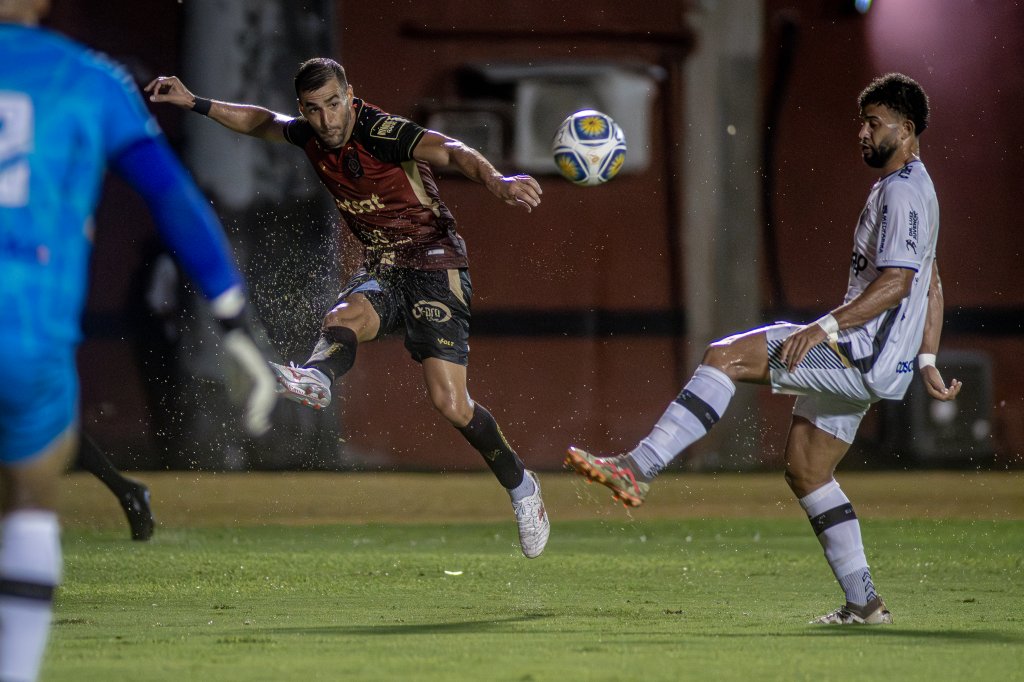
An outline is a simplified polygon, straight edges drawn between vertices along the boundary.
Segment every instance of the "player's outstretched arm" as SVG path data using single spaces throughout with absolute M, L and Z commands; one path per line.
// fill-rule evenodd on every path
M 432 166 L 454 168 L 468 178 L 482 184 L 493 194 L 508 204 L 522 206 L 529 212 L 540 204 L 542 191 L 538 182 L 529 175 L 502 176 L 486 158 L 476 150 L 459 141 L 428 129 L 413 151 L 413 159 L 429 162 Z
M 947 387 L 934 362 L 939 349 L 944 313 L 944 298 L 937 263 L 933 261 L 932 276 L 928 294 L 928 304 L 923 335 L 918 357 L 919 369 L 927 391 L 932 398 L 942 401 L 954 400 L 962 388 L 962 382 L 954 378 Z
M 230 130 L 269 141 L 285 141 L 284 127 L 292 118 L 255 105 L 229 103 L 196 97 L 177 76 L 160 76 L 149 83 L 144 89 L 148 94 L 151 102 L 168 103 L 206 115 Z
M 842 329 L 861 325 L 896 305 L 909 294 L 915 271 L 908 268 L 893 267 L 884 269 L 877 279 L 871 282 L 862 293 L 847 303 L 833 310 L 830 314 L 795 331 L 784 341 L 780 353 L 780 359 L 792 372 L 813 346 L 825 340 Z M 835 327 L 830 331 L 825 331 L 829 323 Z M 831 318 L 826 324 L 826 318 Z

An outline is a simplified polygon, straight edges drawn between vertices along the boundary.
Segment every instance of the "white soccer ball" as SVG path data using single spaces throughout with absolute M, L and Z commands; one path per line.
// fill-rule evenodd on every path
M 609 116 L 596 110 L 582 110 L 571 115 L 562 122 L 554 137 L 552 148 L 554 160 L 561 174 L 575 184 L 582 186 L 592 186 L 604 183 L 613 178 L 621 169 L 626 155 L 626 143 L 620 126 Z

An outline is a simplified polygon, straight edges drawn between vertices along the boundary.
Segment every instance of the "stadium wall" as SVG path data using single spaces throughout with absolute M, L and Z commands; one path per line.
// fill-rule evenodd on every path
M 850 234 L 873 176 L 856 155 L 856 93 L 875 73 L 899 69 L 919 78 L 931 94 L 935 115 L 923 142 L 923 155 L 937 186 L 944 216 L 940 251 L 948 318 L 943 348 L 983 350 L 992 358 L 994 443 L 1002 464 L 1018 462 L 1024 446 L 1021 351 L 1024 286 L 1012 203 L 1024 177 L 1023 134 L 1011 117 L 1024 92 L 1024 75 L 1014 59 L 1024 45 L 1021 9 L 990 5 L 966 14 L 954 0 L 878 3 L 865 18 L 838 12 L 838 3 L 768 0 L 763 80 L 765 98 L 771 93 L 780 11 L 796 18 L 799 30 L 791 77 L 773 141 L 779 262 L 787 312 L 810 319 L 839 300 L 845 284 Z M 644 433 L 680 387 L 680 358 L 709 339 L 688 339 L 671 268 L 671 180 L 666 160 L 665 92 L 660 91 L 653 106 L 651 162 L 647 171 L 621 177 L 600 190 L 580 190 L 554 177 L 542 177 L 545 204 L 532 214 L 511 210 L 463 179 L 443 175 L 440 189 L 468 241 L 475 289 L 470 388 L 473 396 L 492 410 L 529 465 L 556 468 L 564 445 L 577 440 L 607 451 L 629 446 Z M 420 116 L 432 101 L 455 97 L 454 72 L 467 63 L 561 59 L 638 60 L 669 67 L 686 47 L 622 36 L 687 34 L 688 2 L 648 3 L 643 13 L 613 0 L 593 2 L 570 18 L 556 2 L 510 7 L 452 0 L 382 10 L 372 4 L 339 2 L 335 14 L 338 52 L 358 95 L 391 111 Z M 84 418 L 123 465 L 146 466 L 148 421 L 131 347 L 132 326 L 125 313 L 149 220 L 140 202 L 115 183 L 105 195 L 94 263 L 95 283 L 85 322 L 91 337 L 82 350 Z M 345 381 L 339 412 L 344 447 L 352 461 L 371 467 L 474 469 L 482 467 L 477 455 L 427 406 L 418 369 L 397 340 L 362 347 L 358 365 Z M 180 8 L 173 3 L 138 3 L 115 1 L 56 4 L 53 24 L 134 65 L 137 78 L 180 70 Z M 790 401 L 765 395 L 759 402 L 764 464 L 777 467 Z M 174 141 L 179 142 L 180 118 L 172 111 L 158 114 Z M 898 41 L 884 31 L 894 22 L 907 26 Z M 766 319 L 780 309 L 779 301 L 765 298 Z M 919 11 L 911 17 L 892 14 L 911 4 Z M 160 25 L 160 32 L 133 30 L 140 25 Z

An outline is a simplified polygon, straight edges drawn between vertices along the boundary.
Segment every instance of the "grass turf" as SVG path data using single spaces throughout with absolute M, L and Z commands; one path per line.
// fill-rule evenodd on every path
M 64 536 L 66 580 L 57 598 L 54 627 L 43 680 L 522 680 L 842 680 L 879 677 L 907 680 L 1014 679 L 1024 667 L 1024 605 L 1019 590 L 1024 581 L 1024 522 L 1017 520 L 862 520 L 875 580 L 897 620 L 893 627 L 809 627 L 807 620 L 840 604 L 841 596 L 805 519 L 631 519 L 617 512 L 597 520 L 554 521 L 552 541 L 543 557 L 530 561 L 519 555 L 511 519 L 502 522 L 291 526 L 163 527 L 147 545 L 126 542 L 124 528 L 94 530 L 72 524 Z

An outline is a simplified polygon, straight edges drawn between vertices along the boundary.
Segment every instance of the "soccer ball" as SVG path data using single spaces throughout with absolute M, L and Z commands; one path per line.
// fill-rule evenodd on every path
M 563 177 L 580 186 L 594 186 L 611 180 L 621 169 L 626 155 L 626 143 L 620 126 L 609 116 L 596 110 L 581 110 L 567 117 L 560 125 L 554 137 L 552 151 L 555 163 Z

